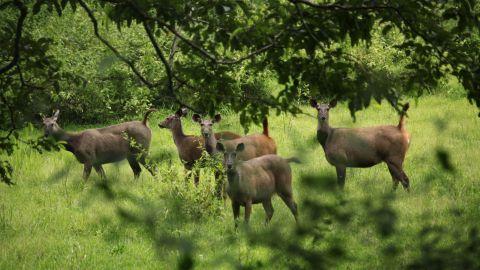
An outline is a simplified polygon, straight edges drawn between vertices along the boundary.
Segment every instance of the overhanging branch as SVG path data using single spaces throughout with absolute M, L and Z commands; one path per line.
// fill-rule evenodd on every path
M 276 39 L 280 36 L 282 32 L 274 36 L 273 40 L 269 43 L 258 49 L 251 52 L 244 56 L 237 59 L 218 59 L 214 54 L 209 52 L 201 46 L 195 43 L 186 37 L 182 34 L 174 27 L 156 17 L 153 17 L 147 14 L 133 1 L 129 1 L 132 8 L 145 20 L 149 21 L 153 21 L 159 24 L 159 26 L 166 29 L 188 45 L 202 57 L 207 59 L 215 64 L 224 65 L 228 65 L 237 64 L 242 62 L 266 51 L 274 47 L 276 43 Z
M 155 51 L 164 66 L 167 76 L 168 83 L 167 86 L 168 92 L 170 97 L 174 99 L 176 103 L 191 110 L 195 112 L 199 112 L 199 110 L 181 101 L 176 95 L 175 89 L 174 88 L 173 81 L 174 75 L 170 65 L 161 49 L 160 48 L 150 27 L 145 21 L 143 24 L 144 28 Z
M 426 42 L 433 45 L 434 44 L 427 35 L 422 33 L 404 16 L 401 10 L 397 7 L 389 5 L 365 5 L 355 6 L 335 4 L 321 4 L 312 2 L 309 0 L 288 0 L 295 5 L 303 4 L 319 10 L 336 11 L 354 12 L 357 11 L 381 11 L 388 10 L 394 12 L 398 17 L 408 28 L 411 32 L 420 37 Z M 449 60 L 444 56 L 444 52 L 436 46 L 432 46 L 437 53 L 439 59 L 444 61 L 449 64 L 451 64 Z
M 11 69 L 18 63 L 20 56 L 20 44 L 22 33 L 24 22 L 26 17 L 28 13 L 28 9 L 22 1 L 18 0 L 12 2 L 19 10 L 20 12 L 20 15 L 18 19 L 16 28 L 14 44 L 13 53 L 13 59 L 8 64 L 3 67 L 0 68 L 0 75 L 4 73 L 5 73 Z M 3 9 L 3 4 L 2 7 Z
M 172 71 L 170 66 L 165 56 L 161 50 L 154 36 L 150 27 L 147 23 L 143 23 L 144 28 L 155 51 L 157 55 L 160 59 L 165 68 L 166 74 L 167 74 L 168 84 L 168 91 L 170 95 L 174 96 L 173 82 L 172 77 Z
M 147 87 L 152 88 L 154 87 L 154 84 L 147 80 L 140 72 L 135 66 L 133 62 L 127 59 L 127 58 L 120 54 L 118 50 L 114 47 L 104 38 L 99 34 L 98 23 L 93 13 L 83 0 L 78 0 L 78 2 L 87 13 L 93 25 L 94 31 L 95 36 L 106 46 L 121 60 L 129 66 L 130 68 L 137 76 Z

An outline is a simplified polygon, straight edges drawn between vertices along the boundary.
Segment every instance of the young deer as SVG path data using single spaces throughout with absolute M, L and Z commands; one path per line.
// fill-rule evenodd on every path
M 146 164 L 146 157 L 149 149 L 151 138 L 151 131 L 147 124 L 148 115 L 155 110 L 152 109 L 147 111 L 142 121 L 131 121 L 108 127 L 96 129 L 90 129 L 77 133 L 68 132 L 63 130 L 57 123 L 59 113 L 58 109 L 51 118 L 43 118 L 44 132 L 45 137 L 52 136 L 56 141 L 66 141 L 66 149 L 74 154 L 78 161 L 84 165 L 83 179 L 87 180 L 93 167 L 102 178 L 105 178 L 105 173 L 101 164 L 105 164 L 120 161 L 126 158 L 128 161 L 134 173 L 136 179 L 140 174 L 141 170 L 139 162 L 154 176 L 154 170 Z M 131 145 L 132 141 L 136 145 Z
M 270 221 L 273 215 L 274 211 L 271 201 L 273 194 L 278 194 L 290 210 L 297 222 L 297 205 L 293 199 L 292 184 L 292 176 L 291 169 L 288 163 L 293 162 L 300 163 L 296 158 L 285 159 L 273 154 L 266 155 L 245 161 L 239 158 L 246 147 L 244 143 L 240 143 L 233 148 L 226 148 L 223 143 L 218 142 L 216 147 L 218 151 L 224 153 L 224 158 L 223 162 L 226 172 L 228 180 L 227 187 L 227 193 L 232 202 L 232 207 L 236 228 L 241 205 L 245 207 L 245 223 L 249 222 L 251 212 L 252 204 L 262 203 L 266 214 L 266 224 Z
M 159 125 L 160 128 L 166 128 L 172 130 L 173 139 L 178 151 L 180 159 L 184 164 L 185 170 L 191 171 L 194 166 L 195 162 L 201 157 L 204 144 L 204 140 L 203 137 L 190 135 L 185 135 L 182 128 L 181 117 L 187 116 L 188 110 L 184 108 L 177 110 L 177 112 L 169 116 L 163 121 Z M 218 132 L 220 133 L 215 133 L 213 137 L 217 139 L 222 138 L 227 139 L 231 139 L 240 137 L 239 135 L 229 132 Z M 199 176 L 198 172 L 194 172 L 194 182 L 197 186 L 199 181 Z
M 409 179 L 403 170 L 403 162 L 410 143 L 410 136 L 405 127 L 405 114 L 409 107 L 408 103 L 405 104 L 401 113 L 399 124 L 397 126 L 393 125 L 358 128 L 331 128 L 328 122 L 329 118 L 329 110 L 337 105 L 335 100 L 327 104 L 318 104 L 316 100 L 311 100 L 311 106 L 317 109 L 318 116 L 317 139 L 323 148 L 328 162 L 336 168 L 338 183 L 342 189 L 345 183 L 346 167 L 370 167 L 384 161 L 387 165 L 393 181 L 393 187 L 395 190 L 400 182 L 407 191 L 409 188 Z
M 238 158 L 244 161 L 265 155 L 272 154 L 276 154 L 276 144 L 274 140 L 269 137 L 268 121 L 266 117 L 263 121 L 263 134 L 255 134 L 244 136 L 240 138 L 226 141 L 222 142 L 226 149 L 234 149 L 238 144 L 243 143 L 245 148 L 244 150 L 240 152 Z

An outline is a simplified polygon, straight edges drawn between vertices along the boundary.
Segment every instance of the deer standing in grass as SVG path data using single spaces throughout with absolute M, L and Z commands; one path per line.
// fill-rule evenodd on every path
M 219 133 L 213 133 L 213 125 L 221 121 L 221 114 L 216 114 L 213 119 L 203 119 L 199 114 L 195 114 L 192 116 L 192 120 L 200 125 L 200 132 L 202 137 L 204 141 L 204 149 L 209 155 L 214 156 L 217 152 L 216 145 L 218 141 L 241 138 L 242 137 L 232 132 L 226 131 Z M 216 196 L 220 198 L 222 195 L 225 200 L 224 189 L 223 173 L 220 170 L 215 170 L 216 190 Z
M 84 164 L 83 178 L 87 181 L 93 167 L 102 178 L 105 178 L 105 173 L 103 169 L 102 164 L 112 163 L 127 159 L 134 173 L 135 178 L 139 177 L 141 170 L 139 163 L 143 165 L 153 175 L 155 174 L 153 168 L 146 163 L 146 159 L 151 141 L 151 131 L 147 124 L 148 115 L 155 110 L 151 109 L 146 112 L 142 121 L 131 121 L 107 127 L 95 129 L 90 129 L 76 133 L 68 132 L 62 129 L 57 122 L 59 113 L 58 109 L 52 117 L 43 118 L 44 134 L 46 137 L 51 136 L 57 141 L 66 141 L 65 147 L 68 151 L 72 152 L 80 163 Z
M 202 155 L 202 151 L 205 144 L 205 141 L 203 137 L 190 135 L 185 135 L 182 127 L 181 118 L 187 115 L 188 110 L 184 108 L 177 110 L 177 112 L 169 116 L 163 121 L 159 125 L 160 128 L 170 129 L 172 133 L 174 142 L 177 148 L 180 158 L 183 163 L 186 170 L 191 171 L 194 166 L 196 161 L 200 159 Z M 231 132 L 226 131 L 216 133 L 211 137 L 217 139 L 230 139 L 239 138 L 240 136 Z M 195 185 L 198 185 L 199 179 L 199 173 L 194 171 L 194 181 Z
M 230 144 L 230 147 L 226 147 L 223 143 L 217 142 L 216 149 L 224 154 L 223 164 L 226 171 L 228 181 L 226 191 L 232 202 L 232 208 L 236 228 L 238 219 L 240 212 L 240 206 L 245 206 L 245 223 L 249 222 L 252 206 L 252 204 L 262 203 L 264 209 L 266 214 L 266 224 L 270 221 L 274 212 L 271 199 L 274 194 L 278 194 L 290 210 L 297 221 L 297 205 L 293 199 L 292 184 L 292 174 L 289 162 L 300 162 L 295 158 L 285 159 L 273 154 L 269 154 L 254 158 L 245 161 L 240 158 L 242 154 L 246 149 L 246 145 L 242 142 L 235 145 Z
M 398 125 L 392 125 L 358 128 L 332 128 L 329 124 L 329 109 L 336 107 L 336 99 L 328 104 L 318 104 L 316 100 L 310 100 L 311 106 L 315 108 L 318 112 L 318 116 L 317 139 L 322 146 L 324 150 L 327 161 L 336 168 L 338 185 L 342 188 L 344 187 L 347 167 L 358 167 L 363 168 L 372 166 L 382 162 L 386 162 L 393 181 L 393 187 L 395 190 L 400 182 L 406 190 L 409 190 L 410 183 L 408 178 L 403 169 L 403 164 L 410 142 L 410 135 L 405 128 L 405 116 L 409 106 L 408 102 L 405 104 L 401 113 L 400 120 Z

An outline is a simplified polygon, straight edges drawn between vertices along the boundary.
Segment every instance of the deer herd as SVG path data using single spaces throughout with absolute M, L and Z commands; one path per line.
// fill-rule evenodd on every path
M 217 185 L 216 192 L 219 197 L 224 189 L 232 203 L 233 214 L 236 227 L 241 205 L 245 208 L 245 223 L 249 221 L 252 205 L 262 203 L 268 224 L 274 213 L 271 198 L 276 193 L 283 201 L 297 220 L 297 205 L 293 197 L 292 184 L 292 172 L 289 163 L 301 163 L 298 158 L 283 158 L 277 155 L 277 146 L 273 138 L 269 136 L 268 120 L 264 117 L 262 133 L 242 136 L 229 131 L 214 132 L 213 126 L 222 120 L 219 113 L 212 119 L 204 119 L 198 114 L 193 115 L 192 120 L 200 125 L 200 136 L 183 134 L 182 118 L 187 116 L 188 110 L 183 108 L 165 118 L 158 126 L 170 130 L 180 158 L 186 170 L 192 173 L 195 185 L 199 183 L 198 166 L 194 166 L 204 151 L 210 155 L 223 154 L 223 171 L 214 171 Z M 405 190 L 409 190 L 409 179 L 403 169 L 403 162 L 410 143 L 410 136 L 405 127 L 405 116 L 409 106 L 407 102 L 401 111 L 399 124 L 361 128 L 334 128 L 329 125 L 329 111 L 337 105 L 335 100 L 327 104 L 320 104 L 315 100 L 311 100 L 310 105 L 317 110 L 317 125 L 316 136 L 324 151 L 326 160 L 336 168 L 337 181 L 340 188 L 345 187 L 346 167 L 369 167 L 385 161 L 392 177 L 394 190 L 400 182 Z M 148 116 L 155 110 L 151 109 L 146 112 L 142 121 L 132 121 L 97 129 L 90 129 L 75 133 L 63 130 L 58 124 L 59 110 L 55 112 L 52 117 L 43 118 L 44 133 L 46 137 L 50 136 L 57 141 L 63 141 L 66 149 L 74 154 L 78 161 L 84 165 L 83 178 L 87 180 L 93 167 L 101 177 L 106 178 L 102 165 L 127 159 L 135 178 L 139 178 L 142 164 L 153 176 L 157 171 L 146 162 L 151 140 L 151 131 L 147 124 Z

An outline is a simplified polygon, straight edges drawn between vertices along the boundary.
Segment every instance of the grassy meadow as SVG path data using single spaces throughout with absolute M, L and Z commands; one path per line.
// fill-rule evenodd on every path
M 261 245 L 252 245 L 246 234 L 265 234 L 274 227 L 283 235 L 290 235 L 296 225 L 288 209 L 277 196 L 273 201 L 275 212 L 271 223 L 264 227 L 264 212 L 261 205 L 254 205 L 249 229 L 242 228 L 234 230 L 230 201 L 225 204 L 213 198 L 213 174 L 207 169 L 202 171 L 200 187 L 194 188 L 192 181 L 185 183 L 183 167 L 179 160 L 170 131 L 158 128 L 158 122 L 172 112 L 163 110 L 152 115 L 149 122 L 153 133 L 151 155 L 158 164 L 159 175 L 152 177 L 144 168 L 139 179 L 134 181 L 132 172 L 126 161 L 104 166 L 111 189 L 106 189 L 98 175 L 94 171 L 86 184 L 81 178 L 83 168 L 68 151 L 40 153 L 22 144 L 10 159 L 15 168 L 14 177 L 15 186 L 0 185 L 0 269 L 169 269 L 177 267 L 179 263 L 190 263 L 181 256 L 191 252 L 195 269 L 232 269 L 240 267 L 263 268 L 267 269 L 288 267 L 294 258 L 280 255 Z M 377 229 L 371 218 L 373 212 L 364 207 L 366 201 L 371 201 L 374 209 L 382 206 L 383 198 L 391 193 L 392 181 L 385 164 L 366 169 L 348 169 L 345 190 L 343 196 L 353 214 L 348 224 L 326 222 L 324 238 L 317 241 L 302 240 L 301 245 L 307 249 L 321 249 L 324 244 L 337 242 L 345 245 L 345 257 L 334 266 L 343 269 L 404 268 L 413 260 L 421 257 L 422 243 L 421 230 L 426 226 L 445 228 L 445 236 L 438 245 L 447 247 L 456 240 L 468 238 L 468 229 L 480 219 L 480 123 L 477 110 L 464 99 L 428 96 L 412 102 L 406 126 L 412 137 L 404 168 L 411 181 L 411 190 L 408 194 L 400 186 L 389 203 L 394 211 L 395 232 L 385 239 L 378 236 Z M 301 185 L 301 176 L 310 175 L 334 176 L 336 170 L 327 163 L 322 148 L 315 139 L 316 122 L 314 109 L 304 106 L 304 113 L 295 117 L 289 115 L 269 116 L 270 134 L 277 141 L 279 155 L 286 157 L 296 156 L 302 159 L 303 164 L 292 164 L 295 200 L 299 203 L 300 223 L 307 218 L 303 202 L 310 198 L 321 199 L 330 191 L 322 189 L 322 185 L 312 189 Z M 364 111 L 357 113 L 357 121 L 353 122 L 346 105 L 341 104 L 330 112 L 330 124 L 334 127 L 356 127 L 398 123 L 398 114 L 385 103 L 381 105 L 374 104 Z M 225 111 L 215 130 L 243 131 L 234 112 Z M 448 152 L 454 171 L 445 171 L 438 162 L 437 155 L 438 150 Z M 189 118 L 183 120 L 185 134 L 199 134 L 199 127 Z M 23 131 L 26 137 L 40 136 L 40 130 L 28 128 Z M 384 250 L 394 243 L 396 252 L 386 261 Z M 60 113 L 59 124 L 69 130 L 80 130 L 84 128 L 65 124 Z M 250 126 L 250 132 L 261 132 L 261 126 Z

